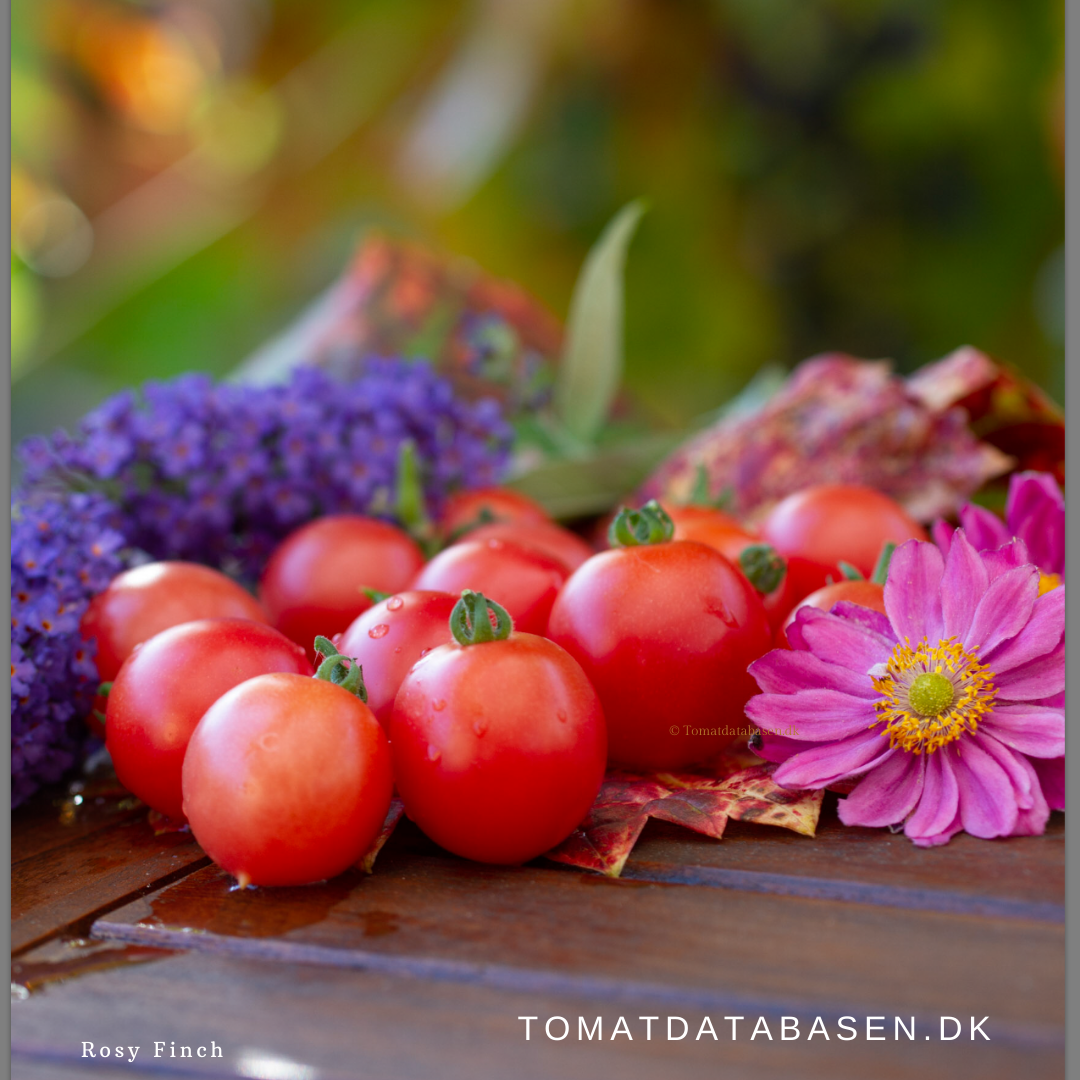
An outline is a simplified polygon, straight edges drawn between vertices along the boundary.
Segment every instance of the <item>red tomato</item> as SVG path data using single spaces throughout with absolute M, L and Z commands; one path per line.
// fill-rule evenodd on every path
M 799 609 L 808 606 L 828 611 L 838 602 L 847 601 L 885 614 L 882 585 L 866 580 L 845 580 L 830 584 L 810 594 L 792 608 L 776 635 L 776 647 L 789 648 L 786 630 L 794 621 Z
M 136 648 L 120 669 L 107 700 L 106 744 L 120 782 L 145 803 L 171 818 L 182 820 L 181 770 L 190 735 L 208 708 L 227 691 L 250 678 L 273 672 L 289 672 L 310 676 L 314 672 L 302 648 L 268 626 L 237 618 L 193 621 L 166 630 Z
M 259 585 L 260 595 L 276 628 L 306 648 L 314 657 L 313 642 L 317 634 L 331 637 L 344 629 L 372 603 L 364 588 L 390 594 L 406 587 L 423 564 L 421 549 L 404 531 L 377 519 L 356 515 L 331 515 L 314 521 L 292 533 L 276 550 L 267 565 Z
M 384 729 L 388 731 L 396 693 L 409 670 L 420 658 L 433 649 L 452 640 L 448 621 L 459 596 L 433 591 L 404 591 L 376 604 L 358 617 L 344 633 L 337 645 L 342 654 L 356 658 L 362 667 L 369 705 Z
M 238 584 L 218 571 L 198 564 L 176 561 L 151 563 L 123 572 L 112 581 L 106 590 L 91 601 L 81 623 L 82 637 L 97 639 L 97 671 L 102 681 L 112 681 L 136 645 L 173 626 L 203 618 L 237 618 L 266 623 L 270 621 L 263 607 Z
M 799 555 L 833 572 L 840 561 L 850 563 L 867 578 L 872 574 L 884 544 L 890 541 L 899 544 L 909 539 L 927 540 L 926 531 L 897 503 L 882 493 L 870 488 L 852 485 L 820 485 L 804 489 L 782 500 L 769 513 L 762 526 L 762 537 L 785 557 Z
M 694 540 L 711 547 L 723 554 L 741 573 L 742 569 L 740 557 L 746 548 L 764 542 L 722 511 L 693 507 L 682 507 L 669 514 L 675 525 L 674 540 Z M 829 575 L 827 570 L 797 555 L 786 560 L 787 567 L 780 585 L 764 595 L 759 592 L 772 632 L 776 631 L 793 605 L 809 593 L 825 584 Z M 831 576 L 838 578 L 840 572 L 834 568 Z
M 469 531 L 466 535 L 466 540 L 473 541 L 493 539 L 508 540 L 541 550 L 566 565 L 569 570 L 574 570 L 595 553 L 594 549 L 582 538 L 569 530 L 550 522 L 494 522 Z
M 369 708 L 347 689 L 322 679 L 290 674 L 269 674 L 248 680 L 226 693 L 209 708 L 191 738 L 183 766 L 183 808 L 194 836 L 209 856 L 243 885 L 302 885 L 333 877 L 361 860 L 384 823 L 393 791 L 387 738 Z
M 482 593 L 505 607 L 513 619 L 515 628 L 523 632 L 543 634 L 552 605 L 570 570 L 565 564 L 536 549 L 513 542 L 496 539 L 477 541 L 467 539 L 442 551 L 428 563 L 412 582 L 411 588 L 437 590 L 459 595 L 466 588 Z
M 734 547 L 736 559 L 739 549 L 736 543 L 744 538 L 749 542 L 759 542 L 751 531 L 735 518 L 717 509 L 695 506 L 664 506 L 674 525 L 674 539 L 694 540 L 714 547 L 732 559 L 727 548 Z
M 503 640 L 443 645 L 418 662 L 403 682 L 394 706 L 391 734 L 395 778 L 408 814 L 436 843 L 461 856 L 486 863 L 519 864 L 555 847 L 581 823 L 597 795 L 604 773 L 606 750 L 604 717 L 598 697 L 578 664 L 562 649 L 544 638 L 515 631 Z
M 443 505 L 439 520 L 439 529 L 442 536 L 452 540 L 479 525 L 494 522 L 544 523 L 550 521 L 550 517 L 540 504 L 532 499 L 509 488 L 492 487 L 459 491 L 449 496 Z
M 598 693 L 608 722 L 609 760 L 631 768 L 645 770 L 676 767 L 704 759 L 726 747 L 746 725 L 742 708 L 757 688 L 746 667 L 771 647 L 771 636 L 762 602 L 749 582 L 716 550 L 693 541 L 670 541 L 630 546 L 598 554 L 574 573 L 566 583 L 551 612 L 547 636 L 565 648 L 581 664 Z

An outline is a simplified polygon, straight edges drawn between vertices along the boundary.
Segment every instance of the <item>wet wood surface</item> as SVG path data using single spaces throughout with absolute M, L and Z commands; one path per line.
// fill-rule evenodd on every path
M 208 862 L 187 833 L 154 834 L 144 811 L 114 791 L 82 798 L 42 796 L 14 816 L 12 1008 L 13 1075 L 28 1080 L 66 1080 L 93 1067 L 95 1076 L 262 1076 L 304 1080 L 326 1077 L 716 1077 L 1057 1077 L 1064 1069 L 1064 824 L 1057 814 L 1046 836 L 985 843 L 963 835 L 941 850 L 923 851 L 887 831 L 845 829 L 827 805 L 816 840 L 773 828 L 732 822 L 721 842 L 655 821 L 648 826 L 619 881 L 541 861 L 519 868 L 484 867 L 447 855 L 404 821 L 368 876 L 356 871 L 316 887 L 242 891 Z M 558 1042 L 543 1031 L 549 1017 L 566 1017 L 571 1033 Z M 958 1039 L 941 1041 L 941 1017 L 956 1017 L 964 1027 Z M 842 1017 L 853 1017 L 857 1036 L 845 1041 Z M 806 1038 L 817 1017 L 829 1037 Z M 983 1016 L 988 1041 L 968 1032 Z

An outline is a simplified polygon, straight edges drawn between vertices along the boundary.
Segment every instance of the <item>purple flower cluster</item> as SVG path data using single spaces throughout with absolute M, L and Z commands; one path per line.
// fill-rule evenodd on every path
M 23 484 L 12 504 L 12 757 L 13 807 L 73 764 L 97 682 L 92 645 L 81 640 L 79 622 L 87 602 L 123 568 L 120 552 L 200 562 L 253 582 L 281 538 L 318 515 L 350 511 L 391 518 L 402 445 L 411 442 L 428 512 L 435 514 L 450 491 L 498 482 L 507 460 L 513 435 L 496 401 L 464 402 L 426 363 L 373 359 L 358 378 L 344 382 L 316 368 L 299 367 L 285 384 L 263 387 L 216 383 L 196 374 L 114 396 L 84 418 L 76 433 L 33 438 L 22 444 Z
M 122 566 L 119 553 L 125 538 L 118 532 L 116 507 L 101 495 L 76 493 L 54 498 L 19 501 L 12 508 L 11 557 L 11 692 L 12 806 L 20 804 L 42 783 L 56 781 L 73 763 L 81 741 L 79 720 L 88 713 L 98 684 L 93 644 L 81 641 L 78 624 L 91 597 L 105 588 Z
M 120 508 L 128 542 L 158 559 L 184 559 L 216 566 L 253 581 L 280 540 L 301 524 L 324 513 L 355 512 L 391 517 L 400 448 L 405 440 L 413 441 L 428 509 L 434 513 L 450 490 L 496 483 L 507 460 L 512 434 L 495 401 L 463 402 L 427 364 L 377 359 L 368 361 L 361 376 L 347 383 L 313 367 L 297 368 L 286 384 L 263 387 L 214 383 L 206 376 L 188 375 L 170 383 L 147 383 L 140 398 L 128 391 L 111 398 L 82 421 L 76 434 L 30 439 L 21 447 L 26 480 L 31 486 L 102 491 Z

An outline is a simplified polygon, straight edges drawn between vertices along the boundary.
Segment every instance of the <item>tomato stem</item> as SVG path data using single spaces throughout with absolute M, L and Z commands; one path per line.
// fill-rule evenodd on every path
M 893 553 L 898 545 L 893 542 L 886 542 L 883 546 L 877 562 L 869 580 L 874 583 L 884 586 L 886 582 Z
M 674 524 L 671 518 L 654 498 L 638 510 L 622 507 L 609 528 L 608 539 L 612 547 L 629 547 L 656 544 L 670 541 L 674 533 Z
M 760 594 L 767 595 L 777 589 L 784 579 L 787 569 L 786 562 L 770 544 L 752 544 L 744 548 L 739 556 L 740 567 L 745 577 Z
M 325 636 L 317 636 L 314 643 L 315 651 L 325 657 L 313 677 L 332 683 L 353 694 L 366 704 L 369 699 L 363 679 L 362 668 L 355 657 L 348 657 L 340 653 L 334 644 Z
M 449 622 L 451 633 L 458 644 L 465 646 L 508 639 L 513 627 L 512 619 L 505 608 L 481 594 L 467 589 L 462 592 L 461 598 L 452 610 Z M 488 612 L 495 616 L 494 626 Z

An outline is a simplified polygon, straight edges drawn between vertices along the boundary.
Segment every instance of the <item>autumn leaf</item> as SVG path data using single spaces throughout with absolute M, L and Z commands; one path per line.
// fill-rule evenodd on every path
M 733 512 L 751 523 L 761 519 L 778 500 L 809 485 L 829 482 L 869 485 L 892 496 L 920 521 L 949 514 L 988 480 L 1009 471 L 1013 460 L 969 427 L 967 413 L 954 393 L 933 392 L 937 384 L 932 372 L 922 384 L 894 375 L 887 361 L 867 361 L 834 352 L 806 360 L 796 368 L 783 386 L 757 411 L 726 416 L 676 450 L 642 487 L 637 498 L 687 503 L 703 470 L 710 498 L 730 490 Z M 963 391 L 972 385 L 972 375 L 953 370 L 949 381 Z
M 808 836 L 814 836 L 824 793 L 786 790 L 771 779 L 776 765 L 759 763 L 732 772 L 724 771 L 724 761 L 714 762 L 712 774 L 684 772 L 643 776 L 624 773 L 609 773 L 586 820 L 569 838 L 545 856 L 549 859 L 618 878 L 649 817 L 680 825 L 719 840 L 729 819 L 784 827 Z M 734 754 L 726 759 L 727 764 L 739 763 Z

